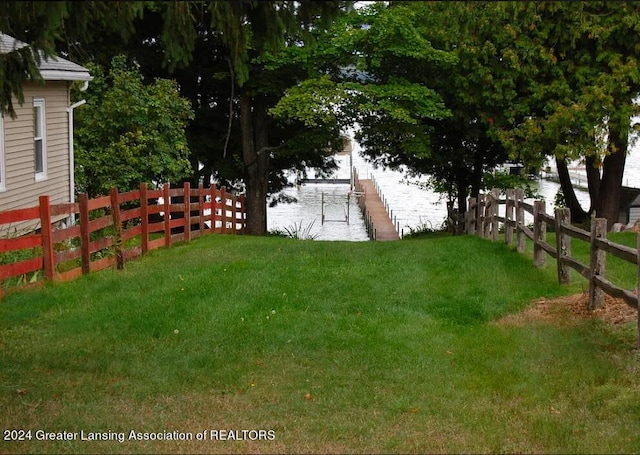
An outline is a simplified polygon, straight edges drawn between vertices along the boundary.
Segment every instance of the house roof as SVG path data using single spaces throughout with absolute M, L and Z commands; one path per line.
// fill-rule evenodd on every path
M 27 44 L 12 37 L 6 34 L 0 33 L 0 53 L 6 54 L 18 49 L 25 47 Z
M 628 207 L 640 207 L 640 194 L 638 194 L 638 196 L 630 203 Z
M 620 210 L 627 210 L 631 207 L 640 207 L 640 188 L 635 188 L 631 187 L 623 186 L 620 198 Z
M 89 81 L 93 79 L 88 69 L 70 61 L 60 57 L 45 57 L 40 52 L 41 60 L 38 66 L 40 73 L 44 80 L 58 80 L 81 81 Z M 6 34 L 0 33 L 0 53 L 9 53 L 29 45 Z

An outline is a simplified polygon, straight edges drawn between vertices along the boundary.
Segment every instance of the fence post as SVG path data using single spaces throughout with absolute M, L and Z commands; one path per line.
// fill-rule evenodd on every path
M 148 207 L 147 184 L 143 182 L 140 185 L 140 202 L 141 224 L 141 245 L 142 255 L 146 255 L 148 253 L 149 245 L 149 230 Z
M 546 223 L 539 214 L 545 213 L 545 201 L 534 201 L 534 265 L 537 267 L 543 267 L 546 262 L 546 254 L 540 243 L 546 241 Z
M 204 193 L 204 187 L 202 181 L 200 181 L 198 187 L 198 207 L 199 207 L 198 211 L 199 221 L 199 232 L 201 236 L 204 232 L 204 202 L 205 198 Z
M 88 197 L 86 193 L 79 194 L 80 225 L 81 255 L 82 273 L 87 275 L 90 271 L 90 249 L 89 242 L 90 244 L 89 221 Z
M 482 218 L 482 238 L 486 239 L 489 238 L 490 234 L 491 221 L 490 214 L 492 200 L 490 194 L 483 194 L 483 201 L 484 199 Z
M 484 238 L 484 226 L 485 222 L 484 215 L 486 194 L 478 194 L 477 217 L 476 216 L 477 223 L 477 231 L 481 238 Z
M 565 263 L 564 258 L 571 256 L 571 237 L 564 232 L 564 225 L 570 225 L 570 210 L 567 208 L 556 208 L 555 213 L 556 249 L 557 251 L 557 267 L 558 279 L 560 284 L 569 284 L 571 281 L 570 267 Z
M 163 186 L 163 193 L 164 215 L 164 225 L 165 247 L 170 249 L 172 240 L 171 237 L 171 199 L 169 191 L 170 187 L 170 183 L 165 183 Z
M 47 280 L 53 281 L 54 275 L 54 258 L 52 232 L 50 198 L 48 195 L 43 195 L 39 197 L 39 206 L 41 226 L 41 232 L 44 275 Z
M 245 196 L 243 193 L 240 197 L 241 211 L 241 234 L 243 234 L 247 231 L 245 229 L 246 227 L 246 211 L 245 200 Z
M 233 191 L 232 194 L 231 198 L 232 206 L 232 234 L 236 235 L 237 234 L 236 230 L 237 226 L 236 224 L 237 220 L 237 196 L 235 191 Z
M 190 192 L 190 182 L 184 182 L 183 189 L 183 199 L 184 213 L 183 211 L 184 219 L 184 242 L 189 243 L 191 239 L 191 214 L 190 201 L 191 197 Z
M 221 199 L 221 204 L 222 208 L 221 217 L 222 222 L 221 231 L 222 234 L 226 234 L 227 214 L 227 201 L 226 188 L 227 187 L 223 186 L 220 191 Z
M 524 198 L 524 190 L 518 187 L 515 191 L 515 200 L 516 222 L 517 244 L 517 251 L 520 253 L 524 253 L 526 250 L 526 242 L 525 235 L 522 229 L 524 226 L 524 208 L 522 205 Z
M 599 247 L 597 240 L 606 238 L 607 226 L 607 219 L 599 218 L 592 219 L 591 232 L 591 259 L 590 264 L 591 274 L 589 290 L 588 310 L 593 310 L 604 306 L 604 291 L 596 285 L 595 276 L 605 276 L 606 262 L 606 252 Z
M 499 223 L 498 219 L 499 215 L 499 204 L 500 194 L 498 188 L 493 188 L 491 192 L 492 209 L 491 218 L 491 227 L 492 241 L 496 242 L 498 240 L 499 230 Z
M 480 199 L 479 200 L 479 194 L 477 198 L 471 198 L 475 205 L 472 209 L 471 213 L 472 221 L 471 219 L 472 232 L 473 234 L 478 235 L 479 231 L 480 220 L 479 209 Z
M 115 187 L 110 190 L 111 208 L 113 222 L 115 231 L 114 244 L 118 269 L 124 269 L 124 257 L 122 251 L 122 225 L 120 219 L 120 207 L 118 190 Z
M 483 218 L 483 228 L 484 226 L 483 238 L 487 239 L 490 238 L 491 232 L 491 221 L 492 205 L 493 201 L 490 193 L 484 195 L 485 199 L 484 213 Z
M 491 203 L 489 194 L 482 194 L 482 200 L 481 227 L 482 231 L 481 232 L 481 238 L 487 238 L 488 236 L 490 221 L 487 216 L 488 211 Z
M 478 233 L 478 198 L 474 197 L 469 199 L 469 234 L 474 234 L 474 235 Z
M 477 219 L 475 215 L 476 210 L 477 206 L 477 199 L 472 197 L 468 198 L 468 202 L 466 214 L 466 220 L 465 225 L 467 234 L 472 234 L 472 235 L 476 233 L 476 221 Z
M 515 189 L 507 189 L 506 192 L 505 217 L 505 243 L 510 246 L 513 242 L 513 223 L 514 219 L 513 214 L 515 194 Z
M 211 221 L 210 219 L 211 225 L 211 233 L 215 233 L 216 225 L 215 216 L 216 218 L 216 211 L 215 207 L 216 203 L 215 201 L 216 197 L 216 185 L 213 183 L 211 183 L 209 189 L 210 199 Z

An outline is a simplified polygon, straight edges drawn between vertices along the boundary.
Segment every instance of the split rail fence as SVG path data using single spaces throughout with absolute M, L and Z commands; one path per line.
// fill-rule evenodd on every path
M 512 245 L 515 241 L 517 252 L 526 252 L 526 239 L 533 241 L 533 261 L 535 266 L 544 267 L 547 255 L 557 260 L 557 271 L 559 283 L 568 284 L 571 280 L 570 269 L 574 269 L 589 282 L 588 308 L 592 310 L 604 306 L 604 294 L 621 299 L 627 304 L 638 311 L 638 339 L 637 346 L 640 350 L 640 233 L 637 237 L 637 248 L 633 248 L 615 243 L 607 239 L 607 219 L 593 218 L 590 232 L 572 225 L 569 209 L 557 208 L 553 217 L 546 213 L 545 201 L 535 201 L 532 205 L 524 202 L 524 195 L 521 189 L 506 190 L 506 199 L 500 199 L 500 192 L 494 188 L 489 194 L 482 194 L 477 198 L 469 198 L 465 225 L 468 234 L 476 234 L 497 242 L 501 224 L 503 228 L 505 244 Z M 606 257 L 607 253 L 635 265 L 638 270 L 637 289 L 633 292 L 615 285 L 611 281 L 606 279 Z M 571 238 L 590 243 L 590 264 L 584 264 L 571 256 Z M 548 244 L 546 234 L 548 225 L 553 226 L 556 234 L 555 245 Z M 524 224 L 525 211 L 533 215 L 533 230 Z M 500 216 L 499 205 L 505 205 L 504 216 Z
M 215 186 L 192 188 L 188 182 L 182 187 L 172 188 L 166 183 L 161 190 L 148 189 L 145 183 L 137 190 L 121 193 L 114 187 L 108 196 L 89 199 L 86 194 L 81 194 L 77 203 L 51 204 L 49 195 L 40 196 L 38 206 L 0 212 L 0 232 L 9 232 L 12 226 L 30 224 L 35 228 L 25 235 L 3 235 L 0 239 L 0 299 L 3 291 L 2 285 L 5 280 L 13 278 L 13 288 L 42 283 L 41 278 L 50 281 L 70 281 L 83 274 L 113 266 L 122 269 L 125 263 L 159 247 L 171 247 L 172 243 L 190 240 L 207 233 L 240 234 L 245 231 L 245 210 L 244 197 Z M 64 226 L 54 221 L 63 219 L 72 220 Z M 21 279 L 30 275 L 32 279 Z

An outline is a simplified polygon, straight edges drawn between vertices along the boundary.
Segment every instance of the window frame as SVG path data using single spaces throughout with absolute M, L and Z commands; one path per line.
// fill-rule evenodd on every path
M 33 107 L 34 111 L 33 120 L 34 160 L 34 165 L 35 181 L 47 180 L 47 154 L 46 131 L 46 115 L 45 98 L 33 98 Z M 41 144 L 40 152 L 41 154 L 40 160 L 41 160 L 42 169 L 38 170 L 38 153 L 37 144 L 39 140 Z M 40 131 L 41 135 L 37 135 Z

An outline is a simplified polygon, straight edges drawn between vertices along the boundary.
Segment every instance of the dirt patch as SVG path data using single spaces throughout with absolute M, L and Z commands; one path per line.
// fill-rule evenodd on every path
M 496 322 L 500 325 L 522 325 L 532 322 L 540 322 L 564 325 L 571 325 L 588 318 L 597 318 L 611 324 L 622 324 L 637 319 L 637 310 L 631 307 L 621 299 L 605 296 L 605 305 L 601 308 L 591 311 L 587 309 L 588 299 L 588 293 L 583 293 L 552 299 L 541 298 L 533 302 L 531 306 L 519 313 L 507 315 Z

